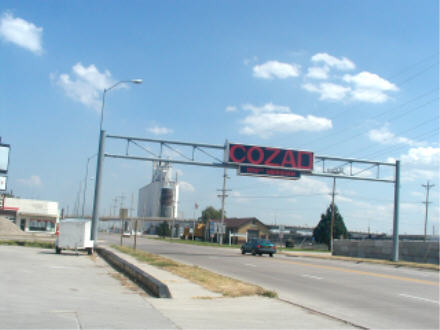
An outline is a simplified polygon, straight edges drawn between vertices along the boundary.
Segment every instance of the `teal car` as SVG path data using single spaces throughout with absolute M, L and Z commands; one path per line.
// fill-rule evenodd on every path
M 270 258 L 271 257 L 276 253 L 276 247 L 271 241 L 264 239 L 255 239 L 243 244 L 241 247 L 241 253 L 243 254 L 250 253 L 253 255 L 257 255 L 269 254 Z

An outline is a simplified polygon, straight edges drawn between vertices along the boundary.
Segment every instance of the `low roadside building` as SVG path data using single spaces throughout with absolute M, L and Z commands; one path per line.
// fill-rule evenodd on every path
M 59 215 L 58 202 L 37 200 L 26 199 L 7 197 L 2 197 L 2 203 L 0 203 L 0 215 L 7 218 L 18 226 L 22 230 L 26 232 L 55 232 L 56 224 L 59 220 Z
M 229 236 L 231 233 L 231 243 L 236 244 L 241 244 L 246 242 L 246 236 L 248 241 L 254 238 L 260 238 L 269 239 L 269 228 L 263 223 L 255 217 L 250 218 L 226 218 L 224 221 L 226 227 L 226 231 L 225 235 L 229 240 Z

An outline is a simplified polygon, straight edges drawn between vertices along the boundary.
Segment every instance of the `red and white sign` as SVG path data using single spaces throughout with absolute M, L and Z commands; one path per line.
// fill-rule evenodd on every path
M 293 169 L 304 172 L 309 172 L 313 171 L 314 155 L 312 152 L 295 150 L 266 147 L 229 143 L 226 150 L 227 154 L 227 162 L 242 165 L 248 165 L 260 167 L 274 168 Z
M 5 191 L 6 189 L 6 177 L 4 176 L 0 176 L 0 191 Z

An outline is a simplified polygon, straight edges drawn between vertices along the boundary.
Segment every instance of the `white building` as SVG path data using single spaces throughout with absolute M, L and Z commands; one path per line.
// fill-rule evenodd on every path
M 161 163 L 153 162 L 153 168 L 152 179 L 151 183 L 139 189 L 137 215 L 140 217 L 157 217 L 176 218 L 178 213 L 179 185 L 178 186 L 177 174 L 175 181 L 170 181 L 171 167 L 170 163 Z
M 59 215 L 58 202 L 25 199 L 6 197 L 2 197 L 3 199 L 0 208 L 0 215 L 9 219 L 13 222 L 25 232 L 55 232 L 56 224 L 59 220 Z

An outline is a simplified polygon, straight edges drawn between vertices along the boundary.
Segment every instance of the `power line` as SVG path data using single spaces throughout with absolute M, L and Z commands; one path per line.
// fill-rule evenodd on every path
M 405 129 L 405 133 L 407 133 L 427 124 L 431 123 L 435 120 L 437 119 L 438 121 L 438 116 L 436 116 L 416 125 L 411 127 L 412 128 Z M 375 144 L 371 144 L 367 146 L 362 148 L 363 153 L 365 150 L 373 148 L 378 146 Z M 352 139 L 356 136 L 352 136 L 347 139 Z M 414 138 L 410 136 L 411 140 L 414 140 Z M 355 135 L 358 136 L 366 133 L 361 133 L 363 134 Z M 395 132 L 398 134 L 399 134 L 399 132 Z M 358 147 L 357 150 L 359 149 Z M 431 132 L 430 130 L 429 132 Z M 402 147 L 404 147 L 403 145 Z
M 431 100 L 415 108 L 411 108 L 411 109 L 392 118 L 389 120 L 393 120 L 399 118 L 399 119 L 410 113 L 420 109 L 427 105 L 428 105 L 436 100 L 438 100 L 438 98 Z M 343 143 L 354 138 L 365 134 L 364 132 L 360 132 L 353 135 L 347 138 L 347 137 L 342 140 L 339 141 L 326 146 L 319 150 L 325 150 L 327 149 Z M 346 130 L 339 130 L 339 132 L 344 133 L 346 133 Z M 360 124 L 359 123 L 358 127 L 362 125 Z
M 404 145 L 400 146 L 395 146 L 387 148 L 371 153 L 367 155 L 361 156 L 364 158 L 368 158 L 374 156 L 380 155 L 386 153 L 390 153 L 404 148 L 408 148 L 408 146 L 407 145 Z M 415 139 L 423 137 L 427 137 L 429 136 L 438 134 L 439 130 L 439 128 L 436 128 L 436 129 L 426 132 L 422 133 L 422 134 L 415 137 Z
M 402 86 L 421 75 L 427 71 L 431 70 L 433 68 L 437 65 L 437 61 L 434 62 L 434 63 L 428 66 L 402 81 L 397 84 L 400 86 Z M 358 107 L 360 107 L 360 104 L 355 107 L 347 108 L 338 114 L 334 116 L 329 118 L 329 119 L 334 120 L 346 114 L 347 112 L 352 111 Z M 402 70 L 396 74 L 390 76 L 388 79 L 392 79 L 392 78 L 400 75 L 404 72 L 409 71 L 408 67 L 407 69 Z M 311 142 L 313 143 L 322 139 L 327 139 L 328 135 L 324 136 L 314 140 Z M 421 63 L 425 62 L 425 60 L 422 60 L 414 65 L 409 67 L 411 68 L 417 66 Z M 436 56 L 434 55 L 431 56 L 426 59 L 431 59 L 429 58 Z M 379 98 L 379 96 L 375 97 L 377 98 L 373 98 L 373 100 Z M 435 91 L 438 89 L 434 89 Z M 416 99 L 418 98 L 417 96 Z

